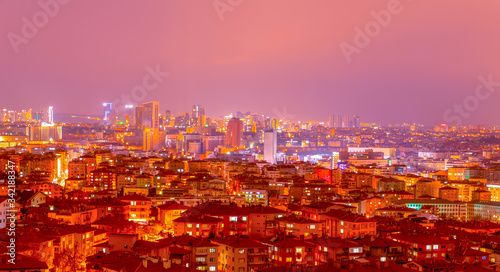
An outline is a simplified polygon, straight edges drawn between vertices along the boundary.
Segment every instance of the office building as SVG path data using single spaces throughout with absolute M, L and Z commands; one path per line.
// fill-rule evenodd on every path
M 31 126 L 27 127 L 27 132 L 30 141 L 45 141 L 58 140 L 62 139 L 62 126 L 60 125 L 56 125 L 52 123 L 51 124 L 47 123 L 43 123 L 41 124 L 34 124 Z
M 356 115 L 351 116 L 347 114 L 337 115 L 333 114 L 329 114 L 329 126 L 333 128 L 358 128 L 361 126 L 360 123 L 360 117 Z
M 191 124 L 197 126 L 205 126 L 206 124 L 206 120 L 205 109 L 200 106 L 201 105 L 194 105 L 192 110 L 191 119 Z
M 113 111 L 112 103 L 103 103 L 104 111 L 104 115 L 103 120 L 107 122 L 105 123 L 113 123 L 112 111 Z
M 133 105 L 125 105 L 125 122 L 129 124 L 135 125 L 136 123 L 136 116 L 135 112 L 134 107 Z
M 218 146 L 222 146 L 224 143 L 224 136 L 214 135 L 204 135 L 202 138 L 202 144 L 203 142 L 202 149 L 202 153 L 206 154 L 208 152 L 214 152 L 215 150 Z
M 142 130 L 143 134 L 143 150 L 145 151 L 158 149 L 160 141 L 159 132 L 159 101 L 151 101 L 153 102 L 148 102 L 136 107 L 136 128 Z
M 228 122 L 227 127 L 226 142 L 226 146 L 232 148 L 241 146 L 242 136 L 243 127 L 243 123 L 239 118 L 233 117 Z
M 50 124 L 54 122 L 54 117 L 53 108 L 54 107 L 50 106 L 47 108 L 42 108 L 42 121 Z M 11 121 L 13 121 L 13 118 L 11 118 Z M 15 118 L 14 119 L 15 121 Z

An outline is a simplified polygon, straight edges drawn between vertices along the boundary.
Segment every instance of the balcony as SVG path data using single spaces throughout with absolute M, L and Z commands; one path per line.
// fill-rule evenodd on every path
M 265 226 L 266 224 L 266 229 L 273 229 L 277 226 L 276 225 L 275 221 L 266 221 Z
M 235 226 L 230 226 L 228 229 L 232 231 L 246 231 L 247 229 L 246 227 L 240 226 L 241 227 Z
M 257 260 L 255 261 L 248 261 L 248 265 L 257 265 L 268 264 L 268 261 L 267 260 L 261 261 L 257 261 Z
M 250 252 L 248 252 L 248 255 L 255 256 L 267 256 L 268 254 L 268 252 L 264 250 L 260 251 Z

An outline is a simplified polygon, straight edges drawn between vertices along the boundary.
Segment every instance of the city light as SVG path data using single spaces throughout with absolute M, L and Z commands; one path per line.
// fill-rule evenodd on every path
M 500 107 L 496 107 L 500 93 L 499 56 L 500 1 L 435 1 L 423 4 L 417 1 L 254 1 L 232 0 L 192 1 L 124 1 L 118 6 L 111 2 L 46 0 L 29 2 L 11 1 L 0 10 L 5 38 L 0 55 L 2 93 L 0 117 L 0 230 L 1 258 L 0 271 L 83 272 L 155 271 L 264 272 L 388 271 L 499 271 L 500 229 Z

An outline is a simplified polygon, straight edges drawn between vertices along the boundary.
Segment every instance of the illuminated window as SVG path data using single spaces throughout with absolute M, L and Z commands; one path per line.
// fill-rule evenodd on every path
M 350 248 L 350 252 L 353 253 L 361 253 L 362 252 L 362 248 Z

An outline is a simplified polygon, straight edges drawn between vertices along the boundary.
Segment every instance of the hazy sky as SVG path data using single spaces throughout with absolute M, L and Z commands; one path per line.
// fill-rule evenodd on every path
M 464 123 L 500 124 L 499 112 L 500 91 L 491 90 L 487 99 L 474 99 L 480 76 L 500 82 L 500 2 L 489 0 L 402 1 L 288 0 L 243 0 L 121 1 L 73 0 L 66 4 L 44 0 L 39 2 L 51 4 L 44 8 L 36 1 L 16 1 L 0 0 L 0 73 L 1 107 L 17 110 L 52 105 L 55 112 L 101 114 L 103 102 L 120 101 L 122 96 L 131 96 L 130 102 L 160 101 L 161 110 L 171 109 L 173 113 L 189 111 L 194 104 L 203 105 L 210 116 L 222 116 L 238 110 L 256 112 L 276 116 L 286 107 L 286 113 L 297 119 L 327 120 L 328 113 L 360 114 L 362 121 L 443 123 L 443 114 L 455 104 L 469 103 L 466 115 L 461 117 Z M 157 82 L 148 69 L 169 73 L 167 77 L 156 75 Z M 153 90 L 141 92 L 143 85 Z M 351 50 L 344 55 L 342 48 Z M 375 23 L 378 15 L 382 22 Z

